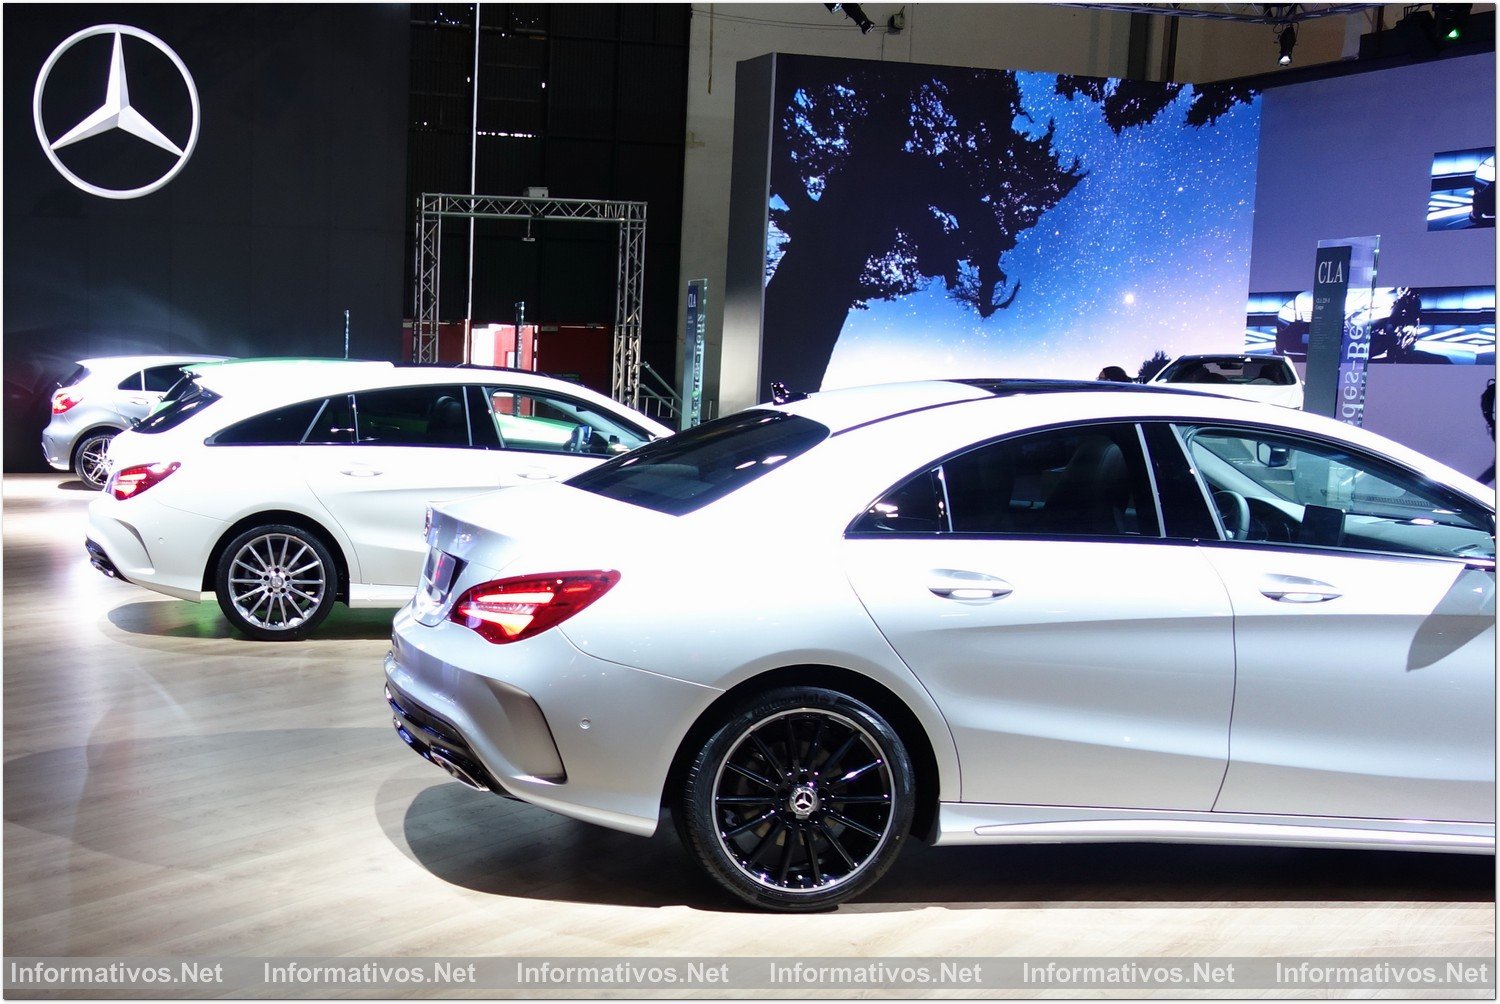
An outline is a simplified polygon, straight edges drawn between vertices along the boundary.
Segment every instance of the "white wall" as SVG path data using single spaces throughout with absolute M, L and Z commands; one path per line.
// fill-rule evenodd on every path
M 895 36 L 876 30 L 862 36 L 852 22 L 816 3 L 774 4 L 700 4 L 694 4 L 689 69 L 681 280 L 678 295 L 679 369 L 688 279 L 707 277 L 709 285 L 705 394 L 707 414 L 726 414 L 756 403 L 758 340 L 741 337 L 721 345 L 733 131 L 735 70 L 737 62 L 774 52 L 1107 76 L 1124 76 L 1128 57 L 1129 15 L 1036 4 L 863 4 L 866 14 L 879 25 L 904 8 L 907 28 Z

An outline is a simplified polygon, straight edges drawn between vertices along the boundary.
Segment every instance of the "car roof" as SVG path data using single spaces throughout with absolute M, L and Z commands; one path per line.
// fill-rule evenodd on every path
M 1276 361 L 1287 362 L 1286 358 L 1278 354 L 1231 353 L 1213 353 L 1209 354 L 1187 354 L 1176 357 L 1172 362 L 1199 361 Z
M 622 412 L 654 435 L 668 435 L 673 431 L 653 419 L 584 386 L 550 376 L 521 370 L 417 365 L 397 365 L 387 361 L 327 359 L 257 359 L 198 368 L 194 374 L 199 385 L 225 398 L 225 406 L 201 413 L 220 425 L 279 407 L 330 395 L 385 388 L 448 384 L 493 384 L 549 391 Z
M 218 362 L 229 358 L 224 356 L 184 354 L 148 354 L 99 357 L 77 360 L 75 365 L 87 367 L 92 370 L 101 370 L 111 369 L 124 371 L 158 365 Z
M 902 382 L 820 392 L 780 406 L 782 410 L 818 421 L 836 433 L 910 413 L 957 403 L 989 398 L 1063 394 L 1134 395 L 1181 395 L 1206 396 L 1198 391 L 1106 381 L 999 378 L 962 378 L 958 379 Z

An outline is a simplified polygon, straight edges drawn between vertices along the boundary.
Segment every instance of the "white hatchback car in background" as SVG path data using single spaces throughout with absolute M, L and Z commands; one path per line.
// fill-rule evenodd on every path
M 169 595 L 195 601 L 212 591 L 231 624 L 251 638 L 275 640 L 305 637 L 324 619 L 337 599 L 353 606 L 398 606 L 410 598 L 422 565 L 424 515 L 429 505 L 513 485 L 565 477 L 673 431 L 587 388 L 527 372 L 462 368 L 399 367 L 377 361 L 234 361 L 197 368 L 192 388 L 113 441 L 108 455 L 112 472 L 104 493 L 91 504 L 87 544 L 92 562 L 104 572 Z
M 49 465 L 59 471 L 74 471 L 89 488 L 102 488 L 109 472 L 105 463 L 106 449 L 114 436 L 151 412 L 165 393 L 181 377 L 184 364 L 220 360 L 224 356 L 178 355 L 140 355 L 85 359 L 78 362 L 70 375 L 60 382 L 51 399 L 51 420 L 42 433 L 42 450 Z
M 1150 383 L 1180 385 L 1184 388 L 1298 409 L 1305 403 L 1303 386 L 1294 366 L 1284 357 L 1277 355 L 1247 355 L 1200 354 L 1180 356 L 1166 366 L 1151 379 Z

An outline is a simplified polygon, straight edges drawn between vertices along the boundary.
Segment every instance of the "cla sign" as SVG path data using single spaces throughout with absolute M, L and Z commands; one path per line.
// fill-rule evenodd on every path
M 192 153 L 199 135 L 200 115 L 198 94 L 191 74 L 176 53 L 157 37 L 138 28 L 120 24 L 104 24 L 84 29 L 72 35 L 57 46 L 43 65 L 36 82 L 33 105 L 36 132 L 44 153 L 60 174 L 77 188 L 100 197 L 114 199 L 134 199 L 156 191 L 172 180 L 186 164 Z M 113 36 L 113 48 L 105 92 L 97 109 L 67 128 L 55 138 L 50 137 L 43 120 L 43 97 L 52 73 L 59 59 L 78 42 L 97 36 Z M 82 179 L 65 165 L 57 154 L 57 150 L 116 129 L 120 130 L 173 155 L 175 160 L 170 168 L 153 182 L 134 188 L 118 189 L 98 186 Z M 125 35 L 142 40 L 156 49 L 169 60 L 181 76 L 191 105 L 191 131 L 181 147 L 167 136 L 132 104 L 127 82 L 122 40 Z

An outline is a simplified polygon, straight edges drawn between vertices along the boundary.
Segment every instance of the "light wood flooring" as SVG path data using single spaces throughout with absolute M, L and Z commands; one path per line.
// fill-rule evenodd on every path
M 463 788 L 408 751 L 394 734 L 381 698 L 389 612 L 339 609 L 313 640 L 289 644 L 254 643 L 232 634 L 215 605 L 179 602 L 102 576 L 88 565 L 82 545 L 89 492 L 67 477 L 7 476 L 3 482 L 4 953 L 8 956 L 916 956 L 1495 956 L 1494 865 L 1487 857 L 1150 845 L 939 849 L 912 845 L 884 881 L 859 902 L 819 916 L 767 916 L 736 907 L 696 875 L 669 825 L 650 840 L 619 834 Z

